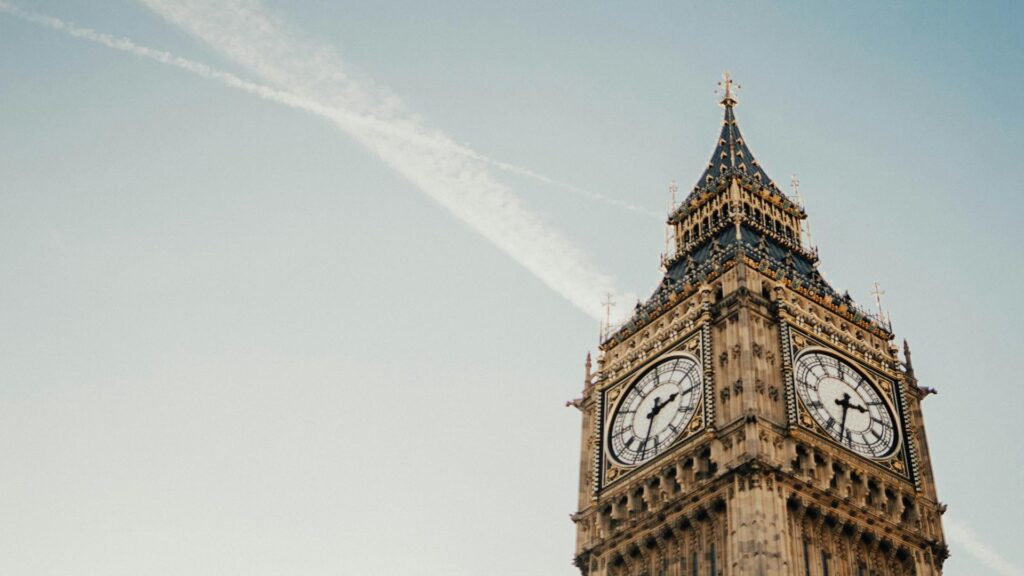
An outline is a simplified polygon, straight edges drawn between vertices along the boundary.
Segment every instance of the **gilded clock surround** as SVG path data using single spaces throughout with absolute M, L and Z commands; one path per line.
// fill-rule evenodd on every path
M 737 103 L 726 79 L 725 120 L 712 159 L 692 193 L 669 214 L 672 251 L 663 257 L 664 280 L 633 316 L 603 339 L 595 371 L 588 362 L 582 397 L 572 402 L 583 414 L 578 511 L 571 516 L 577 527 L 576 563 L 582 574 L 595 576 L 790 575 L 838 575 L 939 576 L 947 553 L 940 520 L 945 507 L 937 499 L 920 407 L 928 391 L 918 385 L 907 348 L 901 362 L 889 323 L 858 308 L 848 295 L 837 292 L 817 273 L 817 251 L 804 245 L 800 223 L 807 215 L 769 180 L 740 135 L 733 110 Z M 700 412 L 664 452 L 635 466 L 622 466 L 605 454 L 608 422 L 621 395 L 643 371 L 674 354 L 685 354 L 701 363 L 703 389 Z M 875 460 L 848 449 L 828 436 L 808 414 L 795 390 L 794 363 L 801 354 L 817 350 L 841 359 L 871 381 L 891 412 L 899 442 L 893 452 Z
M 664 453 L 658 454 L 651 459 L 635 464 L 627 464 L 619 462 L 610 455 L 609 439 L 611 426 L 615 415 L 615 408 L 619 403 L 621 398 L 639 378 L 650 369 L 667 360 L 674 358 L 688 358 L 694 360 L 701 369 L 700 382 L 703 389 L 697 402 L 697 409 L 677 438 L 671 442 L 672 447 L 686 442 L 705 426 L 707 420 L 706 405 L 706 383 L 703 372 L 701 337 L 703 332 L 698 330 L 682 338 L 678 344 L 668 347 L 664 352 L 604 387 L 601 392 L 601 415 L 602 441 L 596 459 L 600 462 L 599 481 L 595 486 L 602 487 L 612 484 L 622 476 L 639 467 L 656 464 Z

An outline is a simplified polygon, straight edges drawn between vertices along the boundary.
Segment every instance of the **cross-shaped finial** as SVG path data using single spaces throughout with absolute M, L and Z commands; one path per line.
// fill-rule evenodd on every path
M 718 84 L 723 93 L 723 99 L 719 102 L 723 105 L 728 107 L 735 106 L 737 102 L 734 95 L 734 89 L 739 89 L 741 86 L 733 82 L 728 71 L 723 72 L 723 79 Z
M 874 282 L 874 290 L 870 293 L 875 296 L 875 298 L 879 316 L 880 318 L 884 319 L 885 315 L 883 311 L 882 302 L 882 297 L 885 293 L 881 288 L 879 282 Z
M 606 298 L 602 305 L 604 305 L 606 314 L 605 323 L 606 328 L 611 326 L 610 318 L 611 314 L 611 310 L 615 305 L 612 293 L 606 293 Z

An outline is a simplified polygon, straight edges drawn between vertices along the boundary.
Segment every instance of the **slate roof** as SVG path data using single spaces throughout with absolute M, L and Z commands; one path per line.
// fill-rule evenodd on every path
M 713 183 L 718 179 L 737 171 L 766 186 L 778 191 L 777 187 L 754 157 L 742 136 L 734 112 L 735 100 L 727 99 L 722 102 L 725 108 L 725 112 L 720 135 L 707 167 L 696 184 L 695 190 L 702 189 Z

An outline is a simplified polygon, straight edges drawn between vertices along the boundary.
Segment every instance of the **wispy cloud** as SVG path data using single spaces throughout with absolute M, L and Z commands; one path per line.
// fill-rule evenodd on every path
M 943 525 L 946 536 L 953 546 L 955 552 L 958 547 L 1000 576 L 1024 576 L 1022 571 L 983 541 L 971 528 L 946 515 L 943 520 Z
M 326 119 L 349 135 L 566 299 L 595 319 L 601 319 L 601 301 L 605 294 L 615 292 L 611 278 L 593 268 L 586 254 L 527 208 L 507 186 L 495 180 L 488 166 L 539 180 L 588 197 L 634 211 L 650 214 L 648 210 L 559 182 L 529 170 L 489 158 L 428 127 L 393 94 L 345 66 L 331 47 L 305 41 L 253 2 L 231 1 L 208 4 L 197 2 L 167 2 L 143 0 L 149 7 L 264 79 L 261 84 L 201 63 L 49 16 L 20 9 L 5 0 L 0 0 L 0 10 L 26 21 L 192 73 L 256 95 L 264 99 L 313 113 Z

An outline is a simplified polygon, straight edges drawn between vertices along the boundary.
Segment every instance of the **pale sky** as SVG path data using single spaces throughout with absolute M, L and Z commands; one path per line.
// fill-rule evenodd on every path
M 782 189 L 797 173 L 826 278 L 869 308 L 872 282 L 880 281 L 898 338 L 910 340 L 921 384 L 939 389 L 923 405 L 952 554 L 946 575 L 1021 575 L 1023 393 L 1019 380 L 1024 184 L 1017 171 L 1024 132 L 1022 6 L 1012 3 L 795 3 L 387 2 L 212 0 L 0 0 L 0 456 L 0 574 L 20 575 L 572 575 L 580 416 L 563 404 L 580 392 L 585 354 L 596 347 L 601 298 L 613 290 L 621 314 L 656 287 L 670 180 L 689 191 L 711 153 L 722 117 L 713 88 L 725 69 L 742 85 L 737 116 L 749 147 Z

